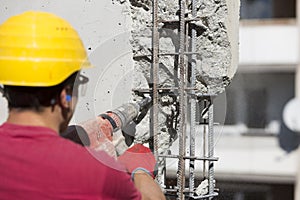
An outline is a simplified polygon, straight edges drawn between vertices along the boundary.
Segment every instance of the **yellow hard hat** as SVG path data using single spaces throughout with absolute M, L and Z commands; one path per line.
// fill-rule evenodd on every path
M 65 20 L 51 13 L 36 11 L 28 11 L 18 15 L 11 17 L 0 26 L 0 84 L 6 85 L 23 86 L 52 86 L 60 83 L 73 73 L 83 68 L 92 67 L 88 60 L 86 52 L 79 36 L 72 26 Z

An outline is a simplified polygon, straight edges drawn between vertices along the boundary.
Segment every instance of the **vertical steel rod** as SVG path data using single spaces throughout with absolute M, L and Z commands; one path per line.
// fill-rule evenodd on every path
M 196 125 L 196 101 L 193 97 L 195 92 L 191 91 L 192 98 L 191 96 L 190 101 L 190 155 L 191 157 L 195 156 L 195 137 L 196 129 L 195 131 Z M 195 165 L 195 160 L 190 159 L 189 169 L 190 175 L 189 182 L 190 196 L 193 196 L 195 185 L 194 187 L 195 181 L 195 177 L 194 173 Z M 190 74 L 190 87 L 193 88 L 195 87 L 195 76 L 196 60 L 196 56 L 195 54 L 191 56 L 190 67 L 191 65 Z M 195 27 L 191 27 L 192 30 L 191 35 L 190 48 L 191 52 L 195 52 L 196 50 L 195 40 L 196 38 L 196 32 Z M 192 17 L 196 17 L 197 13 L 196 14 L 196 9 L 195 0 L 192 0 L 191 4 L 192 6 Z
M 211 158 L 214 156 L 214 118 L 213 114 L 214 110 L 213 105 L 213 99 L 210 99 L 211 103 L 210 104 L 208 116 L 209 118 L 209 122 L 208 127 L 209 125 L 208 136 L 208 157 Z M 214 192 L 214 162 L 210 161 L 209 162 L 208 176 L 209 186 L 209 195 L 212 195 Z M 213 199 L 213 197 L 209 197 L 209 200 Z
M 159 42 L 158 21 L 158 0 L 153 0 L 152 2 L 153 16 L 153 20 L 152 41 L 152 71 L 153 91 L 153 96 L 152 121 L 152 130 L 153 140 L 154 154 L 157 161 L 158 159 L 158 80 L 159 56 L 158 58 L 159 51 Z
M 203 147 L 203 157 L 206 157 L 207 155 L 207 150 L 206 152 L 207 146 L 207 137 L 206 137 L 208 133 L 207 132 L 207 127 L 206 122 L 207 124 L 207 119 L 202 116 L 204 124 L 203 129 L 203 145 L 202 143 Z M 203 163 L 203 178 L 206 178 L 206 160 L 204 160 Z M 207 108 L 207 100 L 203 100 L 203 108 L 202 113 L 203 111 L 203 110 Z
M 180 120 L 179 143 L 179 150 L 178 173 L 178 178 L 177 182 L 178 190 L 178 198 L 179 200 L 183 200 L 184 198 L 185 180 L 185 160 L 184 160 L 186 144 L 185 142 L 186 132 L 185 119 L 186 111 L 186 107 L 185 88 L 186 82 L 185 78 L 186 78 L 185 55 L 184 56 L 185 48 L 185 0 L 180 0 L 180 8 L 179 25 L 180 23 L 179 32 L 179 41 L 180 45 L 179 50 L 179 61 L 180 79 L 179 90 L 180 116 Z

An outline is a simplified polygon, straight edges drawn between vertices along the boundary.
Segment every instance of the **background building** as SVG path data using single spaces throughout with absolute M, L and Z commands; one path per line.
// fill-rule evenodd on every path
M 224 98 L 227 103 L 226 117 L 216 142 L 216 154 L 220 159 L 216 164 L 216 173 L 217 185 L 220 189 L 220 195 L 217 199 L 248 200 L 295 200 L 299 153 L 297 149 L 299 141 L 297 133 L 290 131 L 285 125 L 282 118 L 283 109 L 287 102 L 296 96 L 297 77 L 299 61 L 299 29 L 296 14 L 296 0 L 242 0 L 241 5 L 239 65 L 238 71 L 231 84 L 226 91 L 226 97 L 218 97 L 216 108 L 217 121 L 223 124 L 224 118 L 220 113 L 224 113 Z

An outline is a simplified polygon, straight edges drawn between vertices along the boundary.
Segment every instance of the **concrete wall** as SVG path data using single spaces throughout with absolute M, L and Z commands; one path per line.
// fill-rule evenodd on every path
M 124 7 L 118 4 L 115 4 L 113 0 L 103 0 L 99 1 L 91 0 L 50 0 L 30 0 L 26 1 L 18 0 L 1 0 L 0 5 L 1 12 L 0 19 L 0 24 L 10 16 L 29 10 L 39 10 L 52 12 L 68 20 L 74 27 L 82 38 L 85 46 L 88 51 L 91 60 L 95 68 L 84 72 L 90 79 L 86 96 L 81 97 L 73 122 L 80 121 L 99 114 L 99 113 L 117 106 L 123 103 L 128 102 L 131 95 L 131 91 L 132 71 L 131 51 L 129 43 L 129 30 L 128 25 L 131 19 L 126 17 Z M 0 122 L 3 122 L 7 116 L 6 102 L 2 99 L 0 101 Z

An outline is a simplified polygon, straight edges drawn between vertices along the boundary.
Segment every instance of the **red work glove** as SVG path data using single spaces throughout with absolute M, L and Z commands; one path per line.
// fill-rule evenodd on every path
M 126 167 L 132 178 L 133 180 L 134 175 L 137 171 L 141 170 L 147 173 L 154 178 L 156 173 L 156 162 L 155 158 L 150 149 L 146 147 L 141 144 L 135 144 L 134 146 L 125 151 L 125 153 L 118 157 L 118 160 Z

